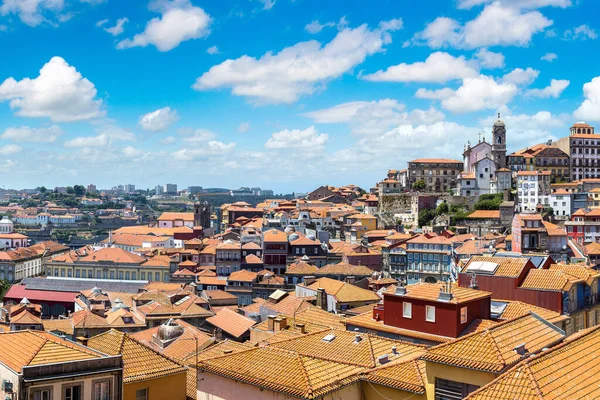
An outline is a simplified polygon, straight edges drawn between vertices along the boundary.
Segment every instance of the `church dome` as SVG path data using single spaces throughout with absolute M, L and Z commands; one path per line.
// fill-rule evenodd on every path
M 92 294 L 101 294 L 102 292 L 102 290 L 96 286 L 94 286 L 91 291 Z
M 498 113 L 498 117 L 494 124 L 494 127 L 504 127 L 505 125 L 504 121 L 500 118 L 500 113 Z
M 290 233 L 295 232 L 295 228 L 293 226 L 289 225 L 285 228 L 284 232 L 287 234 Z
M 126 305 L 124 303 L 120 298 L 116 298 L 113 302 L 113 306 L 111 310 L 113 312 L 118 310 L 121 309 L 129 310 L 129 307 Z
M 158 339 L 164 342 L 173 340 L 181 336 L 184 332 L 184 328 L 179 325 L 171 319 L 160 326 L 157 333 Z
M 2 218 L 0 221 L 0 224 L 13 224 L 13 223 L 7 216 L 6 218 Z

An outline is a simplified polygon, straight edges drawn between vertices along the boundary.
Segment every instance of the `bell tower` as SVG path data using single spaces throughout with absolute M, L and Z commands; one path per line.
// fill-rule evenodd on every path
M 506 146 L 506 131 L 504 122 L 500 118 L 500 113 L 498 113 L 498 118 L 495 122 L 493 126 L 492 133 L 492 150 L 491 152 L 492 158 L 496 163 L 498 168 L 506 168 L 507 163 Z

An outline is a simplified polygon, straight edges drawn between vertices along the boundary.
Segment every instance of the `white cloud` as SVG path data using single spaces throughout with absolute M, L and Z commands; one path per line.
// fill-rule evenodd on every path
M 49 15 L 53 15 L 62 11 L 64 7 L 64 0 L 2 0 L 2 4 L 0 6 L 0 15 L 6 16 L 12 14 L 17 15 L 22 22 L 30 26 L 37 26 L 48 21 L 47 16 Z
M 495 68 L 501 68 L 505 66 L 505 59 L 504 54 L 490 51 L 486 48 L 482 48 L 476 53 L 475 57 L 481 66 L 481 67 L 490 69 Z
M 297 100 L 299 96 L 313 93 L 318 87 L 323 88 L 327 81 L 339 77 L 364 61 L 367 56 L 382 51 L 384 45 L 391 42 L 389 31 L 380 29 L 369 29 L 366 24 L 354 29 L 345 29 L 338 33 L 332 41 L 323 46 L 318 41 L 310 41 L 298 43 L 275 54 L 269 52 L 258 59 L 246 55 L 234 60 L 227 60 L 215 66 L 198 78 L 192 88 L 198 90 L 207 90 L 230 86 L 234 95 L 247 97 L 260 104 L 269 103 L 291 103 Z
M 302 115 L 312 119 L 315 123 L 346 123 L 350 126 L 352 133 L 360 135 L 370 135 L 382 133 L 396 125 L 417 124 L 430 124 L 441 121 L 445 118 L 444 114 L 433 108 L 426 110 L 415 109 L 409 112 L 405 111 L 405 106 L 396 100 L 388 99 L 384 99 L 376 101 L 360 101 L 344 103 L 325 109 L 309 112 Z
M 210 141 L 216 137 L 216 135 L 214 132 L 204 129 L 182 128 L 178 130 L 179 134 L 185 137 L 183 141 L 189 142 L 193 142 L 198 143 Z
M 154 18 L 147 23 L 145 29 L 142 33 L 137 34 L 131 39 L 125 39 L 117 44 L 117 49 L 124 49 L 134 47 L 144 47 L 148 45 L 153 45 L 160 51 L 166 52 L 178 46 L 181 42 L 189 40 L 201 38 L 207 36 L 210 32 L 211 17 L 200 7 L 193 6 L 189 0 L 175 0 L 171 2 L 160 2 L 157 7 L 162 16 Z
M 317 20 L 313 20 L 313 21 L 305 26 L 305 30 L 309 33 L 314 34 L 321 32 L 324 28 L 337 26 L 335 22 L 327 22 L 323 24 L 322 24 Z
M 547 53 L 543 56 L 540 59 L 544 61 L 551 62 L 557 59 L 558 58 L 557 54 L 548 52 L 550 53 Z
M 155 132 L 162 131 L 166 130 L 174 123 L 179 119 L 177 112 L 169 107 L 166 107 L 159 109 L 141 116 L 138 123 L 142 129 Z
M 8 144 L 10 145 L 1 146 L 0 149 L 0 155 L 5 156 L 12 155 L 18 153 L 22 151 L 22 149 L 20 146 L 12 144 Z
M 172 144 L 176 142 L 176 138 L 172 136 L 169 136 L 164 138 L 159 141 L 162 144 L 166 144 L 164 145 Z
M 585 99 L 579 108 L 574 113 L 574 117 L 581 120 L 594 121 L 600 121 L 600 76 L 599 76 L 592 79 L 591 81 L 584 84 L 583 88 Z
M 511 6 L 524 9 L 535 9 L 550 6 L 564 8 L 568 7 L 572 5 L 571 0 L 459 0 L 458 5 L 458 9 L 467 9 L 472 7 L 491 3 L 497 1 L 507 6 Z
M 201 148 L 183 148 L 171 154 L 174 159 L 178 161 L 191 161 L 199 159 L 206 159 L 210 157 L 223 155 L 232 151 L 236 145 L 233 141 L 227 144 L 219 141 L 212 140 L 207 143 Z
M 206 52 L 211 55 L 219 54 L 219 51 L 217 46 L 215 45 L 216 46 L 212 46 L 207 49 Z
M 439 17 L 425 27 L 423 31 L 416 34 L 406 45 L 427 45 L 433 48 L 439 48 L 448 46 L 462 48 L 473 48 L 495 46 L 528 46 L 533 36 L 554 23 L 538 11 L 523 11 L 518 8 L 505 5 L 499 2 L 495 2 L 486 6 L 476 18 L 468 22 L 463 27 L 458 21 L 445 17 Z
M 62 134 L 62 130 L 59 126 L 53 125 L 47 128 L 33 128 L 28 126 L 12 127 L 7 127 L 0 137 L 6 139 L 18 142 L 44 142 L 48 143 L 55 142 L 58 137 Z
M 115 141 L 131 141 L 135 140 L 135 135 L 131 132 L 119 127 L 115 125 L 108 125 L 100 127 L 97 131 L 98 135 L 94 136 L 86 136 L 76 137 L 63 143 L 65 148 L 96 148 L 94 149 L 110 147 Z
M 372 81 L 395 82 L 427 82 L 444 83 L 450 80 L 461 79 L 467 77 L 477 76 L 478 72 L 474 65 L 466 60 L 464 56 L 456 57 L 444 52 L 434 52 L 423 62 L 418 62 L 411 64 L 402 63 L 398 65 L 388 67 L 385 71 L 381 70 L 371 74 L 363 76 L 364 79 Z
M 529 67 L 524 70 L 520 68 L 516 68 L 502 77 L 502 82 L 505 83 L 513 84 L 518 86 L 523 85 L 530 85 L 538 77 L 539 71 Z
M 558 130 L 561 132 L 572 117 L 568 115 L 555 115 L 548 111 L 540 111 L 532 115 L 522 114 L 513 115 L 506 113 L 502 114 L 501 118 L 505 123 L 509 132 L 508 143 L 512 149 L 524 148 L 539 143 L 543 143 L 549 140 L 556 140 L 557 138 L 553 131 Z M 496 119 L 495 115 L 491 115 L 481 121 L 482 125 L 490 128 L 485 131 L 490 132 L 492 126 Z
M 97 27 L 101 27 L 110 21 L 108 20 L 110 19 L 104 19 L 99 21 L 94 25 Z
M 251 126 L 249 122 L 243 122 L 239 125 L 238 130 L 238 132 L 243 133 L 249 131 Z
M 102 28 L 108 33 L 109 33 L 114 36 L 117 36 L 124 32 L 124 25 L 129 21 L 128 18 L 119 18 L 114 27 L 110 27 Z M 99 23 L 103 23 L 100 25 L 97 24 L 97 26 L 101 26 L 105 24 L 104 23 L 108 21 L 109 20 L 104 20 L 99 22 Z
M 272 9 L 276 2 L 276 0 L 259 0 L 263 5 L 263 9 L 265 10 L 269 10 Z
M 481 75 L 479 77 L 473 78 L 465 78 L 462 85 L 456 90 L 447 88 L 436 90 L 419 89 L 415 94 L 417 98 L 439 100 L 441 100 L 442 107 L 452 112 L 461 113 L 477 111 L 485 109 L 498 109 L 504 107 L 517 94 L 518 89 L 515 84 L 507 82 L 498 83 L 492 77 Z
M 526 92 L 526 96 L 541 98 L 558 98 L 563 91 L 569 86 L 570 82 L 569 80 L 560 80 L 552 79 L 550 85 L 544 88 L 540 89 L 531 89 Z
M 96 98 L 97 91 L 93 83 L 86 79 L 73 67 L 60 57 L 54 57 L 43 66 L 38 77 L 32 79 L 27 78 L 17 81 L 12 77 L 5 80 L 0 86 L 0 101 L 8 100 L 11 108 L 20 116 L 33 117 L 48 117 L 54 121 L 63 122 L 82 120 L 94 118 L 104 115 L 102 107 L 102 100 Z
M 309 128 L 303 130 L 297 129 L 290 130 L 286 129 L 279 132 L 273 133 L 265 144 L 265 147 L 271 149 L 284 149 L 295 148 L 302 149 L 309 151 L 324 147 L 329 138 L 328 134 L 319 134 L 314 126 L 310 126 Z
M 565 30 L 563 37 L 566 40 L 579 40 L 596 39 L 598 35 L 597 35 L 596 31 L 585 24 L 579 26 L 572 29 Z

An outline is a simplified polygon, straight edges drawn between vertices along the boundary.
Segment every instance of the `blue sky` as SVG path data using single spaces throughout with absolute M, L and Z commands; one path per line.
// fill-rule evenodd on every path
M 477 132 L 489 133 L 497 111 L 507 123 L 509 151 L 564 136 L 572 123 L 581 119 L 593 124 L 600 120 L 600 87 L 597 28 L 600 4 L 590 0 L 383 0 L 368 2 L 356 0 L 240 0 L 236 1 L 162 0 L 0 0 L 0 167 L 3 187 L 18 188 L 96 183 L 100 188 L 129 182 L 144 188 L 167 182 L 208 187 L 260 186 L 280 192 L 305 191 L 322 184 L 373 186 L 390 169 L 401 169 L 412 158 L 433 156 L 460 159 L 464 142 L 477 140 Z

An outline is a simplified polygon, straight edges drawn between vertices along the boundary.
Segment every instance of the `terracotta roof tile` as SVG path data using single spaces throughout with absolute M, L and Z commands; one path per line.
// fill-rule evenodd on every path
M 564 291 L 569 290 L 574 283 L 583 282 L 584 280 L 559 270 L 531 269 L 519 287 L 523 289 L 530 289 L 554 291 Z
M 363 289 L 345 282 L 343 282 L 328 278 L 319 278 L 313 283 L 306 287 L 316 290 L 320 288 L 323 288 L 327 294 L 334 296 L 339 302 L 344 303 L 352 302 L 371 301 L 376 302 L 380 300 L 379 296 L 375 293 L 371 291 Z
M 529 261 L 529 259 L 524 257 L 496 257 L 474 256 L 465 264 L 461 272 L 463 273 L 467 273 L 470 266 L 475 262 L 496 264 L 499 266 L 491 274 L 495 276 L 512 277 L 518 277 L 521 273 Z
M 234 337 L 238 338 L 248 331 L 250 327 L 254 325 L 255 321 L 226 308 L 222 308 L 215 316 L 206 319 L 207 322 Z

